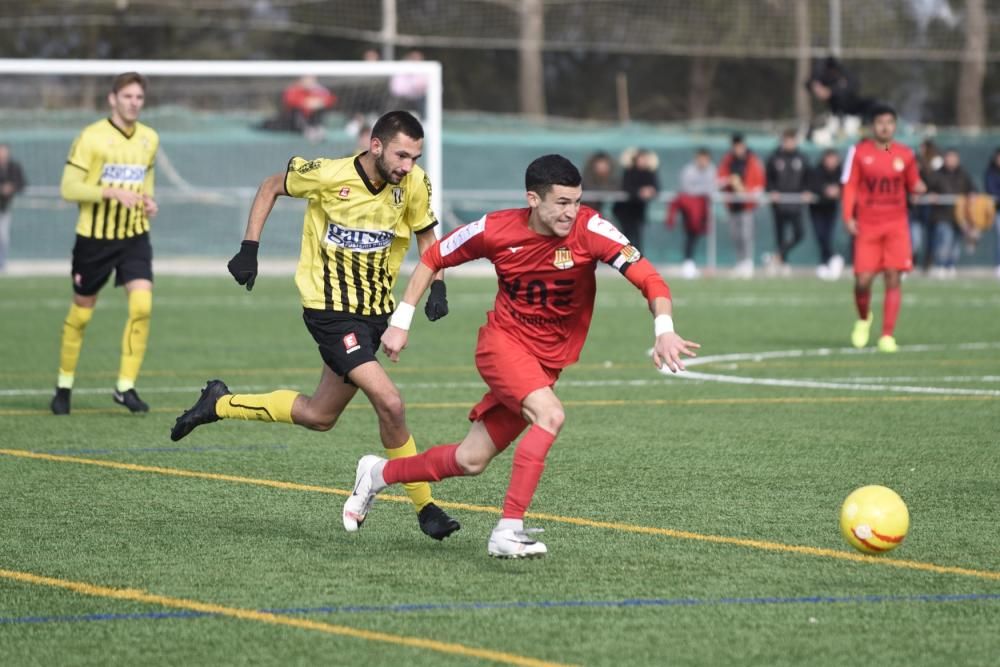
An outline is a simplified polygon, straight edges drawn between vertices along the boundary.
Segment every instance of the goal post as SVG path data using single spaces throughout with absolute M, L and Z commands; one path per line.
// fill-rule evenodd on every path
M 74 206 L 60 200 L 58 186 L 72 138 L 88 124 L 107 115 L 106 95 L 113 75 L 135 70 L 151 80 L 147 103 L 140 120 L 157 130 L 161 138 L 156 187 L 162 210 L 153 225 L 157 257 L 215 257 L 227 254 L 245 225 L 251 198 L 262 177 L 280 170 L 291 155 L 338 158 L 353 153 L 358 143 L 357 128 L 368 126 L 379 114 L 397 107 L 417 112 L 425 129 L 424 155 L 420 163 L 433 182 L 431 206 L 440 220 L 443 216 L 442 103 L 442 69 L 437 61 L 252 61 L 0 59 L 0 142 L 11 145 L 11 156 L 25 167 L 29 188 L 15 200 L 15 227 L 10 259 L 59 260 L 67 258 L 75 223 Z M 281 93 L 288 84 L 302 76 L 313 76 L 337 96 L 337 104 L 326 114 L 326 135 L 311 139 L 295 132 L 265 131 L 260 123 L 279 111 Z M 280 200 L 266 234 L 269 247 L 282 257 L 296 257 L 302 207 Z M 411 100 L 393 96 L 390 84 L 394 76 L 423 77 L 423 98 Z M 282 229 L 281 243 L 270 244 L 274 226 Z

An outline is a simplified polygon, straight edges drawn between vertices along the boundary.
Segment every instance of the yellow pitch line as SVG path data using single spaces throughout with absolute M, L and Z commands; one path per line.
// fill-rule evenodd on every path
M 643 400 L 621 399 L 563 400 L 563 405 L 569 407 L 622 407 L 674 405 L 678 406 L 701 405 L 767 405 L 800 404 L 856 403 L 936 401 L 999 401 L 1000 397 L 971 395 L 915 395 L 911 396 L 856 396 L 834 397 L 803 397 L 799 396 L 781 397 L 674 399 L 647 399 Z M 406 408 L 412 410 L 458 409 L 471 409 L 473 402 L 422 402 L 406 404 Z M 46 409 L 0 409 L 0 416 L 46 416 L 52 413 Z M 73 414 L 93 415 L 112 414 L 127 416 L 120 408 L 73 408 Z M 186 407 L 161 407 L 149 409 L 151 413 L 180 414 Z M 371 410 L 369 405 L 348 405 L 346 410 Z
M 587 527 L 738 546 L 763 550 L 831 558 L 861 563 L 946 574 L 953 574 L 1000 581 L 1000 572 L 941 565 L 925 562 L 866 555 L 824 548 L 787 544 L 769 541 L 698 533 L 674 529 L 607 522 L 535 512 L 529 512 L 526 516 L 536 519 Z M 345 496 L 350 495 L 350 491 L 329 487 L 188 470 L 82 458 L 18 450 L 0 449 L 1 455 L 57 462 L 93 465 L 101 467 L 174 476 L 224 481 L 298 491 L 314 492 Z M 446 508 L 500 515 L 501 508 L 463 503 L 436 500 L 437 504 Z M 394 502 L 409 503 L 407 496 L 380 494 L 379 498 Z
M 167 369 L 159 370 L 143 370 L 143 377 L 194 377 L 203 379 L 211 377 L 240 376 L 272 376 L 276 374 L 308 374 L 313 377 L 322 371 L 320 366 L 314 367 L 296 367 L 212 369 L 174 370 Z M 403 373 L 450 372 L 476 372 L 475 366 L 471 364 L 462 365 L 416 366 L 387 366 L 389 374 Z M 651 361 L 640 363 L 613 363 L 609 366 L 602 362 L 580 363 L 574 365 L 573 369 L 611 371 L 625 369 L 652 369 Z M 0 378 L 13 379 L 51 378 L 51 372 L 0 372 Z M 98 371 L 79 374 L 77 378 L 99 378 L 118 377 L 117 372 L 107 371 Z
M 328 634 L 415 648 L 514 665 L 532 667 L 562 667 L 563 663 L 555 663 L 509 653 L 471 647 L 459 644 L 360 629 L 307 619 L 283 616 L 271 613 L 150 593 L 139 589 L 107 587 L 88 583 L 37 575 L 32 573 L 0 569 L 0 577 L 19 582 L 65 589 L 84 595 L 138 602 L 240 619 L 322 632 Z

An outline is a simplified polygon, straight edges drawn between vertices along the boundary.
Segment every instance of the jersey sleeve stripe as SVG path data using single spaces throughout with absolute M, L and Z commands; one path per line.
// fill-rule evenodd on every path
M 849 148 L 844 160 L 840 180 L 841 184 L 846 184 L 850 178 L 856 148 L 856 144 L 849 147 Z
M 485 214 L 483 217 L 458 229 L 442 241 L 440 247 L 441 256 L 444 257 L 455 251 L 465 243 L 476 236 L 484 232 L 486 217 Z

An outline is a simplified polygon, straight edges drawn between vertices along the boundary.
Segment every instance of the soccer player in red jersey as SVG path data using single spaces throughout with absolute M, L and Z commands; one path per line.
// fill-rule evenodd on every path
M 878 349 L 883 352 L 896 352 L 894 330 L 901 303 L 901 273 L 912 270 L 912 256 L 908 224 L 907 199 L 909 194 L 926 192 L 926 187 L 920 179 L 915 157 L 911 149 L 893 140 L 896 127 L 896 113 L 890 106 L 878 104 L 871 108 L 872 138 L 858 142 L 848 153 L 843 174 L 842 213 L 848 231 L 854 238 L 855 300 L 859 317 L 853 329 L 851 339 L 855 348 L 864 348 L 869 341 L 872 318 L 870 305 L 872 284 L 879 273 L 884 275 L 885 293 L 881 336 L 878 341 Z
M 694 356 L 699 345 L 674 333 L 670 290 L 664 280 L 623 234 L 594 210 L 581 205 L 581 177 L 575 165 L 560 155 L 547 155 L 534 160 L 526 171 L 527 208 L 496 211 L 453 231 L 425 251 L 382 338 L 383 349 L 394 362 L 407 342 L 408 330 L 415 306 L 439 269 L 486 257 L 494 264 L 499 286 L 494 306 L 480 332 L 474 360 L 489 390 L 470 413 L 471 428 L 460 443 L 436 446 L 415 457 L 390 461 L 367 455 L 359 461 L 354 492 L 344 505 L 345 528 L 356 530 L 366 516 L 377 493 L 389 485 L 419 480 L 436 481 L 449 477 L 480 474 L 488 464 L 527 428 L 515 450 L 511 478 L 500 519 L 488 541 L 488 555 L 504 558 L 544 556 L 548 549 L 523 527 L 523 518 L 542 474 L 547 453 L 564 424 L 564 408 L 552 389 L 562 370 L 577 361 L 591 322 L 596 290 L 596 265 L 602 261 L 617 269 L 644 294 L 654 317 L 653 362 L 674 372 L 685 369 L 680 355 Z

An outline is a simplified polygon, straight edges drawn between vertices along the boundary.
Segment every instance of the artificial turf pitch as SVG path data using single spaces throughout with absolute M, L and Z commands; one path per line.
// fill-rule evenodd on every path
M 380 450 L 376 419 L 360 394 L 331 432 L 317 433 L 285 425 L 225 422 L 204 426 L 177 444 L 167 437 L 174 418 L 194 401 L 205 381 L 219 376 L 240 393 L 286 387 L 311 392 L 319 376 L 319 356 L 303 324 L 291 279 L 264 275 L 250 294 L 227 279 L 162 277 L 156 284 L 150 345 L 138 389 L 153 411 L 136 417 L 111 402 L 126 304 L 120 291 L 105 290 L 86 335 L 70 417 L 48 414 L 69 290 L 64 278 L 0 279 L 0 474 L 3 538 L 0 542 L 0 665 L 481 664 L 680 665 L 995 664 L 1000 651 L 1000 532 L 997 528 L 1000 428 L 1000 291 L 995 280 L 906 281 L 895 356 L 846 349 L 854 316 L 848 280 L 672 281 L 677 330 L 702 345 L 698 379 L 660 376 L 648 361 L 652 324 L 640 294 L 617 275 L 602 276 L 592 332 L 579 364 L 565 371 L 556 390 L 566 406 L 567 424 L 552 450 L 527 525 L 544 527 L 549 556 L 529 563 L 491 560 L 484 549 L 510 473 L 509 451 L 479 477 L 436 484 L 435 495 L 464 526 L 442 544 L 420 534 L 413 512 L 395 489 L 378 501 L 360 534 L 344 533 L 339 511 L 359 456 Z M 420 448 L 458 441 L 467 429 L 466 412 L 485 390 L 472 362 L 476 331 L 496 289 L 490 278 L 450 278 L 451 315 L 431 325 L 419 313 L 401 363 L 385 362 L 406 400 L 408 421 Z M 864 558 L 844 544 L 836 525 L 839 505 L 852 488 L 879 483 L 897 490 L 911 509 L 911 532 L 898 551 Z M 874 302 L 877 336 L 881 311 L 880 284 Z

